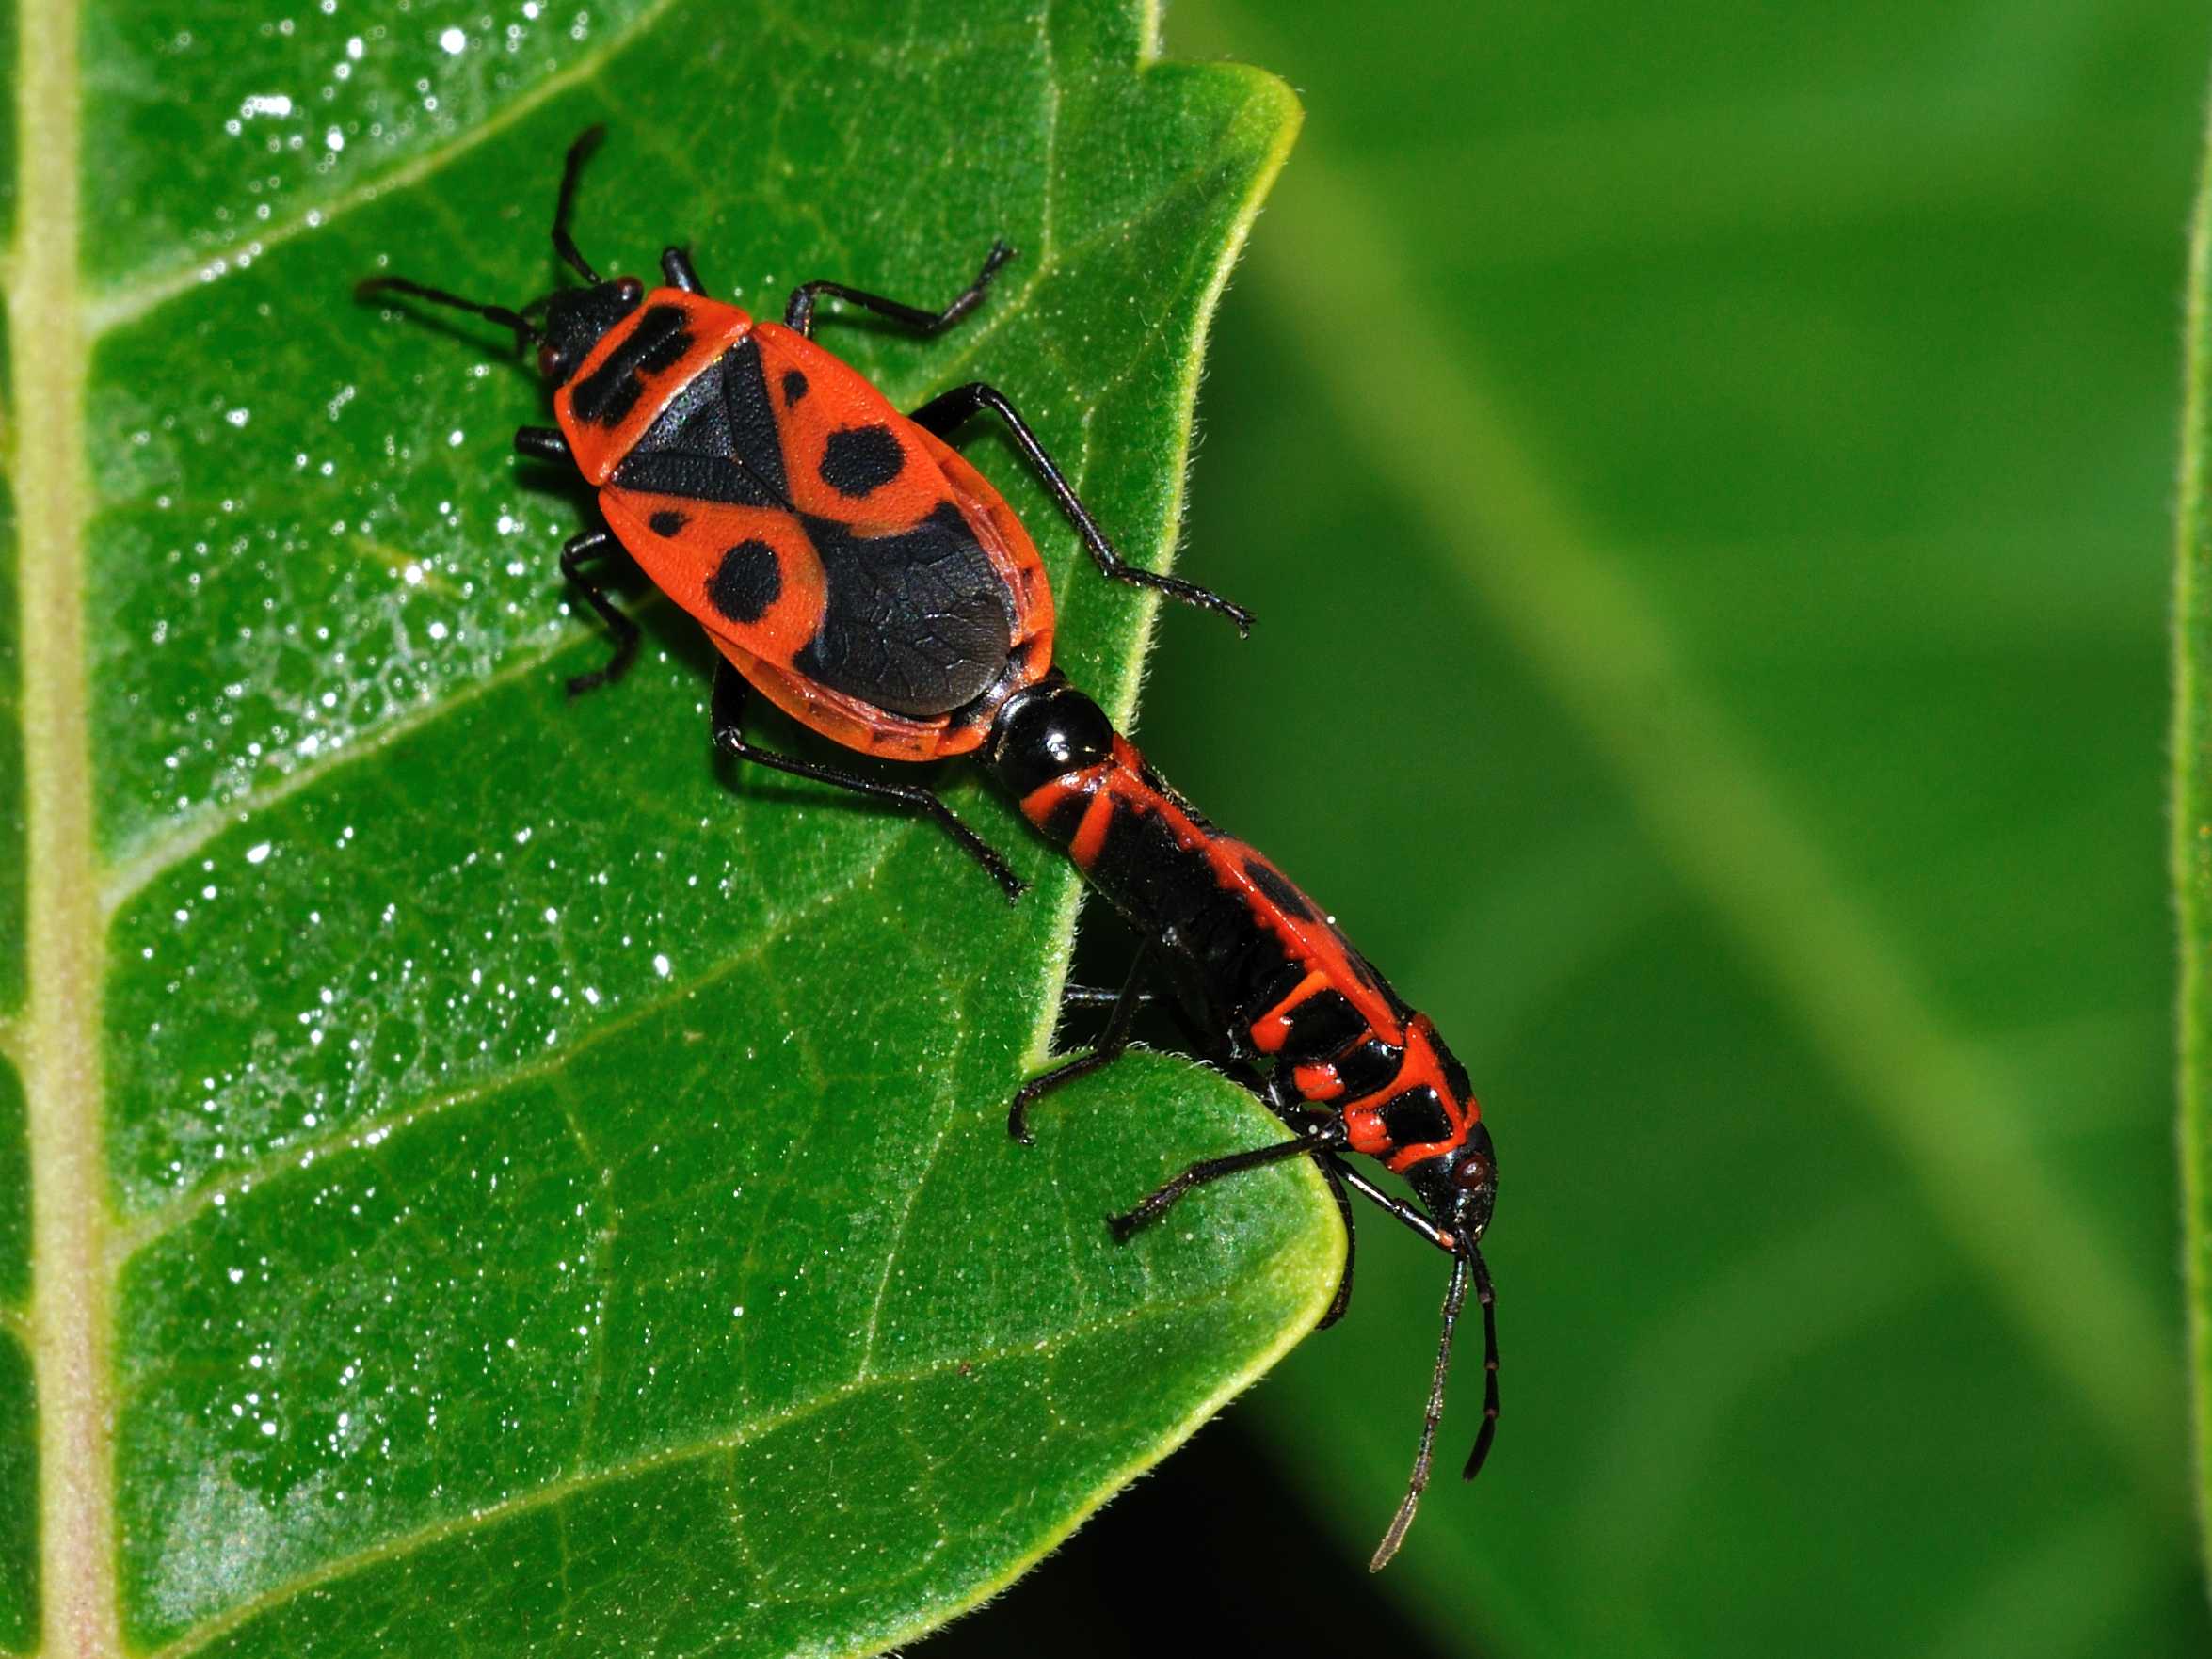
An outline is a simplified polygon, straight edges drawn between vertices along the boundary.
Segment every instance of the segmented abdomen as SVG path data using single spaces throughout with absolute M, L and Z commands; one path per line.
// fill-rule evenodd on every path
M 1065 848 L 1094 886 L 1159 948 L 1178 957 L 1211 1003 L 1207 1015 L 1223 1025 L 1245 1058 L 1289 1067 L 1299 1096 L 1343 1113 L 1353 1148 L 1401 1169 L 1460 1146 L 1480 1113 L 1466 1079 L 1426 1016 L 1415 1013 L 1343 935 L 1327 914 L 1257 850 L 1219 831 L 1159 776 L 1129 740 L 1115 733 L 1108 758 L 1069 772 L 1031 791 L 1020 803 L 1031 822 Z

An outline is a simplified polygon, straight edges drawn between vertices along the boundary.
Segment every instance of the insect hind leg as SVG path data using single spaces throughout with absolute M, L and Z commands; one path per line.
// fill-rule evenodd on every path
M 833 766 L 771 751 L 751 743 L 743 733 L 743 717 L 751 688 L 726 660 L 717 662 L 713 684 L 712 722 L 714 742 L 719 752 L 794 775 L 828 784 L 869 797 L 896 803 L 932 817 L 998 885 L 1011 903 L 1027 888 L 1000 853 L 958 818 L 935 792 L 920 785 L 889 783 Z
M 1222 614 L 1233 622 L 1241 634 L 1247 634 L 1254 618 L 1246 609 L 1201 586 L 1176 577 L 1155 573 L 1131 565 L 1117 552 L 1032 427 L 1002 391 L 986 382 L 975 382 L 949 391 L 910 412 L 909 419 L 947 441 L 957 429 L 977 413 L 987 410 L 998 416 L 1054 502 L 1075 529 L 1099 571 L 1111 580 L 1150 588 L 1180 601 Z
M 1148 949 L 1139 948 L 1124 985 L 1114 998 L 1107 1025 L 1091 1049 L 1025 1082 L 1015 1095 L 1008 1115 L 1009 1137 L 1027 1146 L 1034 1141 L 1027 1123 L 1029 1109 L 1045 1094 L 1112 1063 L 1128 1048 L 1136 1013 L 1146 998 L 1139 984 L 1148 966 Z
M 1128 1212 L 1108 1218 L 1109 1228 L 1117 1241 L 1126 1242 L 1134 1233 L 1160 1217 L 1194 1188 L 1252 1169 L 1299 1157 L 1323 1157 L 1343 1146 L 1343 1134 L 1340 1124 L 1261 1147 L 1198 1161 L 1150 1192 Z

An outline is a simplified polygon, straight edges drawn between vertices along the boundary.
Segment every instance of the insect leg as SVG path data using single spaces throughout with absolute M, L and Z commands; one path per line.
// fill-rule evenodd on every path
M 1249 612 L 1211 591 L 1178 578 L 1157 574 L 1130 565 L 1118 554 L 1035 434 L 1006 397 L 989 383 L 975 382 L 950 391 L 911 411 L 909 418 L 939 438 L 947 439 L 971 416 L 986 408 L 999 416 L 1057 504 L 1078 533 L 1101 573 L 1113 580 L 1147 587 L 1231 618 L 1241 634 L 1247 633 L 1253 619 Z
M 1315 1327 L 1316 1331 L 1328 1329 L 1348 1312 L 1354 1285 L 1356 1234 L 1354 1217 L 1345 1184 L 1347 1171 L 1340 1158 L 1334 1155 L 1323 1155 L 1315 1160 L 1328 1186 L 1344 1228 L 1346 1246 L 1344 1265 L 1338 1286 L 1328 1308 Z
M 1248 1064 L 1238 1063 L 1230 1071 L 1258 1093 L 1264 1105 L 1288 1126 L 1301 1135 L 1340 1133 L 1340 1121 L 1333 1110 L 1306 1102 L 1297 1093 L 1290 1067 L 1279 1067 L 1264 1080 L 1259 1079 Z M 1338 1290 L 1315 1330 L 1324 1330 L 1339 1320 L 1349 1309 L 1354 1281 L 1356 1234 L 1354 1218 L 1346 1185 L 1347 1179 L 1358 1179 L 1337 1153 L 1318 1155 L 1315 1161 L 1326 1181 L 1343 1224 L 1346 1239 L 1346 1257 Z
M 641 632 L 636 625 L 582 568 L 586 564 L 622 551 L 620 544 L 610 533 L 602 529 L 581 533 L 565 543 L 558 564 L 565 578 L 575 586 L 615 636 L 614 651 L 605 667 L 573 677 L 568 682 L 569 695 L 577 696 L 612 681 L 626 671 L 636 651 Z
M 1342 1143 L 1341 1129 L 1335 1134 L 1305 1135 L 1265 1146 L 1196 1162 L 1147 1195 L 1128 1212 L 1108 1218 L 1108 1225 L 1117 1241 L 1127 1241 L 1137 1230 L 1158 1218 L 1193 1188 L 1250 1169 L 1300 1157 L 1322 1157 Z
M 565 461 L 572 458 L 565 436 L 555 427 L 524 426 L 517 430 L 515 443 L 516 451 L 526 457 L 553 461 Z
M 682 292 L 695 294 L 703 292 L 703 287 L 686 249 L 672 246 L 665 248 L 661 257 L 661 267 L 668 283 Z
M 751 688 L 726 661 L 717 661 L 713 685 L 712 724 L 714 742 L 721 753 L 798 776 L 823 782 L 876 799 L 891 801 L 930 815 L 998 883 L 1011 903 L 1018 899 L 1026 886 L 993 848 L 968 827 L 933 791 L 922 786 L 894 784 L 758 747 L 745 740 L 742 730 L 744 710 Z
M 1062 989 L 1063 1009 L 1111 1007 L 1124 996 L 1123 991 L 1109 987 L 1068 985 Z M 1147 991 L 1136 994 L 1140 1007 L 1149 1007 L 1155 1001 L 1155 994 Z
M 804 337 L 811 337 L 814 305 L 821 295 L 829 295 L 903 324 L 924 336 L 937 334 L 960 321 L 980 304 L 997 270 L 1013 256 L 1014 250 L 1002 240 L 992 246 L 975 279 L 942 310 L 934 311 L 826 280 L 810 280 L 793 290 L 787 306 L 785 325 Z
M 1451 1254 L 1456 1254 L 1457 1251 L 1451 1236 L 1412 1204 L 1385 1191 L 1355 1170 L 1346 1167 L 1341 1171 L 1346 1184 L 1432 1245 Z
M 1134 1018 L 1143 997 L 1138 984 L 1147 965 L 1149 943 L 1138 949 L 1127 979 L 1116 998 L 1107 1024 L 1092 1049 L 1026 1082 L 1016 1093 L 1009 1112 L 1008 1132 L 1013 1139 L 1025 1145 L 1033 1141 L 1026 1121 L 1030 1108 L 1049 1092 L 1109 1064 L 1127 1049 Z
M 1339 1186 L 1358 1192 L 1432 1245 L 1451 1253 L 1457 1253 L 1451 1236 L 1416 1206 L 1387 1192 L 1338 1157 L 1330 1158 Z M 1335 1114 L 1328 1109 L 1312 1106 L 1298 1096 L 1289 1070 L 1280 1068 L 1263 1083 L 1247 1074 L 1237 1078 L 1255 1088 L 1271 1110 L 1290 1126 L 1300 1130 Z

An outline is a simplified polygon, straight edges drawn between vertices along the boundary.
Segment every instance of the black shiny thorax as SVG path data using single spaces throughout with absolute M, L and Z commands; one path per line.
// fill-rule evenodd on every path
M 546 302 L 546 318 L 538 359 L 540 372 L 554 384 L 565 383 L 573 375 L 604 336 L 636 310 L 643 298 L 643 285 L 636 278 L 624 278 L 578 289 L 556 290 Z

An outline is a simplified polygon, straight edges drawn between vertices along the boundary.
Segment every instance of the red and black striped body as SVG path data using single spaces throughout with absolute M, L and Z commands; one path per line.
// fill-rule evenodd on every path
M 556 388 L 553 407 L 569 455 L 598 496 L 608 527 L 652 582 L 702 625 L 722 655 L 764 694 L 799 721 L 861 752 L 914 761 L 951 757 L 980 747 L 1000 702 L 1050 668 L 1053 625 L 1050 587 L 1031 537 L 995 488 L 945 442 L 895 409 L 866 377 L 798 332 L 698 293 L 653 289 L 595 340 Z
M 1316 904 L 1257 850 L 1215 828 L 1159 775 L 1092 702 L 1055 675 L 1005 704 L 986 754 L 1034 825 L 1066 852 L 1092 885 L 1159 953 L 1186 1005 L 1203 1029 L 1223 1034 L 1234 1058 L 1270 1068 L 1279 1089 L 1286 1072 L 1293 1097 L 1340 1117 L 1349 1149 L 1375 1158 L 1411 1181 L 1440 1226 L 1478 1236 L 1487 1222 L 1495 1178 L 1494 1156 L 1466 1074 L 1427 1016 L 1411 1009 Z

